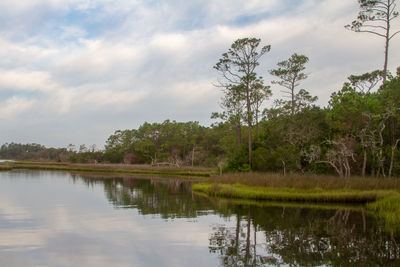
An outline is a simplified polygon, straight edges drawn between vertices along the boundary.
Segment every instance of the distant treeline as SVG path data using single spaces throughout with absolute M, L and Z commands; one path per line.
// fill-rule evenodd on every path
M 47 148 L 42 145 L 33 143 L 29 144 L 6 143 L 1 146 L 0 151 L 0 158 L 4 159 L 27 160 L 35 159 L 38 160 L 49 160 L 53 161 L 57 160 L 61 160 L 65 161 L 69 159 L 67 151 L 65 148 Z
M 32 144 L 4 143 L 0 148 L 0 159 L 24 160 L 47 161 L 67 162 L 71 162 L 92 163 L 98 161 L 102 161 L 104 153 L 103 151 L 96 151 L 94 150 L 90 151 L 82 144 L 79 151 L 75 151 L 72 146 L 65 148 L 48 148 L 42 145 L 33 143 Z

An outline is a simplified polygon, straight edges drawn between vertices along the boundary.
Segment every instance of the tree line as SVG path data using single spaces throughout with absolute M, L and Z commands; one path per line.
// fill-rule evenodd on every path
M 104 151 L 97 150 L 93 144 L 89 150 L 84 144 L 80 145 L 78 151 L 72 143 L 65 148 L 60 148 L 46 147 L 43 145 L 34 143 L 26 144 L 16 143 L 12 142 L 10 143 L 6 143 L 0 146 L 0 159 L 23 160 L 48 161 L 66 162 L 79 163 L 92 163 L 99 162 L 103 161 L 103 157 Z

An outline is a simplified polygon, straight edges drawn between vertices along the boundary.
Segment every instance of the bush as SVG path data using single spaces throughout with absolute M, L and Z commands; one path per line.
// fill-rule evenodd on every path
M 246 149 L 241 149 L 240 151 L 236 153 L 231 157 L 229 159 L 227 162 L 226 166 L 224 166 L 223 170 L 226 171 L 235 171 L 246 172 L 250 171 L 250 168 L 248 160 L 248 153 Z

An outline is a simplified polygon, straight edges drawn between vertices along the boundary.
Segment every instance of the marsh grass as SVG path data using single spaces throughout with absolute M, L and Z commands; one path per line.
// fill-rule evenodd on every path
M 221 203 L 230 204 L 249 206 L 255 206 L 263 208 L 264 207 L 274 207 L 297 208 L 304 208 L 324 210 L 336 210 L 340 209 L 345 210 L 361 211 L 365 205 L 358 203 L 350 203 L 352 204 L 344 203 L 325 203 L 303 202 L 295 202 L 291 201 L 287 202 L 281 201 L 271 201 L 255 200 L 243 199 L 225 198 L 217 197 L 215 198 L 209 198 L 216 203 L 221 204 Z M 203 193 L 196 193 L 203 196 L 208 196 L 207 194 Z
M 212 168 L 192 166 L 182 166 L 178 167 L 174 166 L 154 166 L 146 164 L 68 164 L 71 166 L 77 167 L 111 169 L 137 170 L 150 171 L 176 172 L 203 172 L 210 173 L 214 171 L 216 171 Z
M 326 190 L 319 188 L 308 189 L 288 188 L 277 188 L 254 186 L 250 186 L 239 184 L 221 184 L 200 183 L 192 185 L 192 189 L 198 192 L 202 192 L 214 197 L 221 197 L 242 199 L 259 200 L 282 201 L 329 203 L 361 203 L 372 202 L 390 195 L 399 194 L 394 191 L 386 190 L 367 190 L 365 191 L 349 189 L 331 190 Z
M 380 199 L 376 202 L 367 204 L 367 209 L 375 213 L 378 217 L 382 218 L 385 222 L 386 229 L 389 231 L 400 232 L 400 194 L 397 194 Z
M 212 168 L 192 166 L 183 166 L 179 167 L 173 166 L 154 166 L 146 164 L 108 164 L 100 163 L 96 164 L 90 163 L 79 163 L 57 162 L 23 161 L 17 161 L 12 163 L 15 165 L 34 165 L 57 166 L 66 166 L 78 168 L 101 169 L 112 169 L 135 170 L 160 171 L 180 172 L 178 171 L 193 172 L 205 172 L 210 173 L 216 170 Z
M 1 164 L 0 167 L 0 171 L 7 171 L 12 169 L 12 167 L 8 165 L 5 165 Z
M 210 177 L 210 172 L 201 171 L 205 169 L 200 169 L 197 171 L 192 171 L 197 168 L 187 168 L 185 169 L 164 167 L 160 167 L 150 168 L 153 166 L 139 165 L 105 164 L 69 164 L 65 163 L 45 162 L 17 162 L 10 164 L 11 168 L 16 169 L 52 170 L 66 171 L 77 172 L 93 172 L 104 173 L 127 174 L 161 175 L 178 176 L 187 177 L 191 176 L 196 177 Z
M 207 183 L 192 184 L 193 191 L 213 197 L 219 197 L 232 199 L 236 201 L 249 201 L 258 202 L 261 200 L 275 202 L 292 202 L 302 206 L 305 204 L 318 205 L 325 203 L 342 203 L 351 204 L 358 203 L 362 204 L 366 203 L 366 208 L 371 214 L 384 220 L 387 231 L 396 232 L 400 232 L 400 179 L 385 179 L 353 177 L 348 179 L 330 176 L 304 175 L 292 175 L 284 176 L 277 174 L 244 173 L 246 174 L 233 174 L 210 178 Z
M 400 190 L 400 179 L 389 179 L 367 178 L 357 177 L 345 178 L 341 178 L 334 176 L 329 176 L 309 174 L 295 174 L 284 176 L 280 174 L 268 173 L 240 173 L 238 174 L 227 174 L 210 178 L 210 183 L 227 184 L 240 184 L 244 185 L 274 188 L 285 188 L 310 189 L 319 188 L 325 190 L 339 190 L 343 189 L 362 190 Z
M 65 166 L 70 164 L 66 162 L 44 161 L 13 161 L 9 163 L 12 163 L 14 165 L 28 164 L 33 165 L 43 165 L 60 166 Z

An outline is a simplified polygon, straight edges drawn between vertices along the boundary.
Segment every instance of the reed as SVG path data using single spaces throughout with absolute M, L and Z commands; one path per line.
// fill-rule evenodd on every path
M 0 171 L 5 171 L 12 170 L 12 167 L 8 165 L 0 165 Z
M 384 220 L 387 231 L 396 232 L 400 232 L 400 179 L 383 179 L 355 177 L 346 179 L 342 178 L 326 176 L 306 175 L 296 175 L 284 176 L 277 174 L 267 174 L 251 173 L 249 174 L 236 174 L 210 178 L 207 183 L 198 183 L 192 185 L 192 189 L 196 192 L 210 196 L 219 197 L 249 201 L 261 201 L 285 202 L 306 203 L 348 203 L 352 204 L 357 203 L 366 204 L 366 208 L 371 214 Z
M 397 195 L 388 196 L 377 201 L 376 202 L 367 204 L 367 210 L 371 211 L 384 220 L 386 228 L 389 231 L 396 232 L 400 232 L 400 194 L 395 194 Z
M 79 168 L 100 169 L 109 169 L 144 170 L 150 171 L 179 172 L 204 172 L 211 173 L 216 171 L 212 168 L 193 166 L 179 166 L 181 167 L 173 166 L 154 166 L 146 164 L 126 164 L 96 163 L 98 164 L 90 163 L 80 163 L 58 162 L 52 162 L 30 161 L 17 161 L 12 163 L 15 165 L 37 165 L 66 166 Z
M 269 207 L 275 207 L 296 208 L 316 209 L 321 210 L 336 210 L 340 209 L 345 210 L 362 211 L 363 207 L 362 203 L 324 203 L 304 202 L 282 201 L 260 200 L 238 199 L 216 197 L 218 198 L 212 198 L 210 199 L 219 205 L 222 203 L 227 204 L 232 204 L 246 206 L 254 206 L 262 208 Z M 197 193 L 201 195 L 207 196 L 207 194 L 203 193 Z
M 243 185 L 276 188 L 286 188 L 307 189 L 320 188 L 326 190 L 340 190 L 344 189 L 359 190 L 400 190 L 400 179 L 386 179 L 354 177 L 348 178 L 340 178 L 336 176 L 329 176 L 310 174 L 293 174 L 285 176 L 273 173 L 241 173 L 237 174 L 228 174 L 220 176 L 215 176 L 209 179 L 210 183 L 227 184 L 235 184 L 239 183 Z
M 27 162 L 29 163 L 21 162 L 10 164 L 10 166 L 15 169 L 22 169 L 45 170 L 65 171 L 78 172 L 89 172 L 104 173 L 127 174 L 134 174 L 157 175 L 167 175 L 171 176 L 192 177 L 209 177 L 210 173 L 206 172 L 186 171 L 179 170 L 173 169 L 163 169 L 165 170 L 157 169 L 147 169 L 121 168 L 115 168 L 118 166 L 110 166 L 91 164 L 48 164 L 40 162 Z
M 319 188 L 308 189 L 290 188 L 278 188 L 254 186 L 250 186 L 239 184 L 196 183 L 192 185 L 192 189 L 196 192 L 203 192 L 210 196 L 243 199 L 258 200 L 281 201 L 307 202 L 324 203 L 361 203 L 372 202 L 390 195 L 399 194 L 394 191 L 384 190 L 367 190 L 367 191 L 348 189 L 344 190 L 326 190 Z
M 193 166 L 179 166 L 181 167 L 173 166 L 154 166 L 147 164 L 105 164 L 101 163 L 97 164 L 81 164 L 75 163 L 77 164 L 69 164 L 70 166 L 79 167 L 92 168 L 113 169 L 117 169 L 138 170 L 151 171 L 174 172 L 203 172 L 210 173 L 214 171 L 214 169 L 212 168 Z

